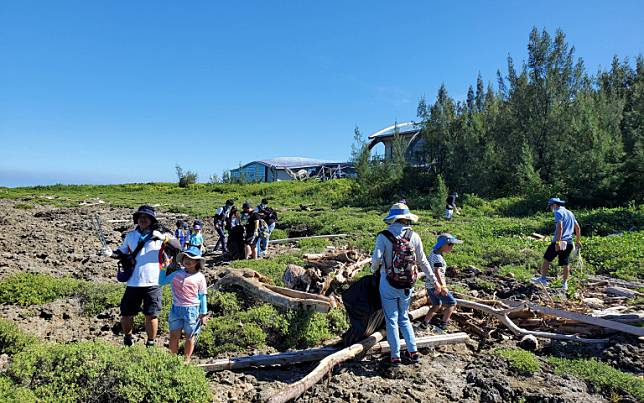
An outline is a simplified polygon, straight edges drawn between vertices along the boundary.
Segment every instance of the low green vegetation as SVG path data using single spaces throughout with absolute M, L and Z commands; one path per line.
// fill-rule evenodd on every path
M 19 329 L 17 325 L 13 322 L 5 319 L 0 319 L 0 354 L 7 354 L 12 355 L 18 353 L 35 344 L 39 342 L 36 337 Z
M 298 241 L 298 247 L 302 252 L 309 253 L 319 253 L 324 252 L 329 243 L 328 239 L 318 238 L 312 239 L 306 239 Z
M 16 385 L 12 380 L 4 376 L 0 375 L 0 401 L 7 403 L 34 403 L 38 401 L 34 393 L 30 390 L 28 388 Z
M 20 272 L 6 278 L 0 282 L 0 303 L 12 304 L 22 306 L 40 305 L 60 299 L 75 297 L 79 299 L 83 313 L 90 316 L 95 315 L 112 307 L 118 306 L 124 290 L 124 285 L 105 283 L 97 283 L 65 277 L 54 277 L 49 275 Z
M 238 260 L 231 262 L 231 267 L 236 268 L 245 268 L 254 270 L 272 279 L 275 284 L 282 286 L 284 281 L 282 279 L 284 270 L 288 264 L 294 264 L 303 266 L 305 262 L 300 253 L 296 253 L 294 254 L 288 254 L 278 255 L 269 259 L 249 260 Z
M 523 375 L 531 375 L 541 369 L 541 364 L 534 354 L 519 348 L 498 348 L 493 351 L 494 355 L 504 358 L 512 369 Z
M 627 394 L 632 396 L 638 401 L 644 401 L 644 379 L 631 374 L 620 371 L 605 363 L 599 361 L 593 358 L 589 359 L 570 359 L 554 357 L 549 357 L 548 362 L 555 368 L 555 373 L 572 375 L 585 381 L 608 395 L 621 394 Z
M 35 346 L 15 355 L 7 372 L 9 379 L 19 387 L 28 387 L 39 401 L 70 401 L 171 402 L 208 402 L 212 398 L 204 372 L 199 368 L 184 365 L 181 357 L 170 354 L 166 349 L 137 346 L 129 348 L 118 347 L 102 342 L 83 342 L 67 344 L 45 344 Z M 0 391 L 7 387 L 7 380 L 0 381 Z
M 506 265 L 499 268 L 499 274 L 503 276 L 507 276 L 510 274 L 516 281 L 523 282 L 529 282 L 535 275 L 535 271 L 519 266 Z

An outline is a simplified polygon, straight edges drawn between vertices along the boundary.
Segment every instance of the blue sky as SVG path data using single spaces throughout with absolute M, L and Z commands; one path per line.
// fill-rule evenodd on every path
M 414 119 L 418 99 L 423 95 L 431 102 L 442 82 L 453 97 L 462 98 L 480 71 L 485 81 L 495 80 L 495 71 L 504 68 L 508 53 L 519 63 L 525 58 L 528 35 L 532 25 L 552 31 L 561 27 L 591 73 L 609 64 L 613 55 L 635 57 L 642 52 L 644 5 L 641 1 L 544 1 L 527 3 L 522 1 L 411 1 L 401 2 L 379 1 L 257 1 L 235 2 L 195 1 L 51 1 L 8 0 L 0 2 L 0 186 L 58 183 L 113 183 L 175 180 L 174 164 L 199 172 L 200 181 L 247 161 L 284 156 L 299 156 L 335 160 L 348 159 L 355 125 L 366 135 L 393 123 Z

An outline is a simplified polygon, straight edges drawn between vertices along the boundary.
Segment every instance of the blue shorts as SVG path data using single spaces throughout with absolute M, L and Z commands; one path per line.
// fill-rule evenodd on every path
M 191 335 L 196 329 L 199 318 L 199 310 L 198 306 L 187 306 L 189 307 L 176 306 L 173 304 L 169 314 L 168 321 L 170 331 L 174 331 L 182 328 L 186 335 Z
M 431 303 L 434 306 L 443 304 L 446 305 L 455 305 L 458 303 L 454 297 L 450 291 L 445 295 L 440 294 L 433 288 L 427 290 Z

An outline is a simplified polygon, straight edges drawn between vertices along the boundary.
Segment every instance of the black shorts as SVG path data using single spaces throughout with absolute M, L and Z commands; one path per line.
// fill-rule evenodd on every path
M 131 287 L 127 286 L 120 304 L 120 311 L 122 316 L 133 316 L 141 312 L 147 316 L 158 316 L 162 308 L 162 288 L 159 286 L 137 287 Z
M 565 250 L 561 251 L 555 251 L 555 243 L 551 243 L 548 247 L 544 255 L 544 259 L 549 262 L 553 262 L 554 258 L 558 256 L 558 262 L 559 266 L 565 266 L 569 264 L 569 259 L 570 255 L 574 248 L 572 242 L 567 242 L 567 246 Z

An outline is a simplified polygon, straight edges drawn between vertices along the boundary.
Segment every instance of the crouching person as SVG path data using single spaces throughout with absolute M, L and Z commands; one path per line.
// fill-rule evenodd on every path
M 167 276 L 165 267 L 161 268 L 159 276 L 159 285 L 171 284 L 173 302 L 168 320 L 170 333 L 169 347 L 172 353 L 177 354 L 182 333 L 185 335 L 184 353 L 186 362 L 189 362 L 194 349 L 195 340 L 194 336 L 199 326 L 205 325 L 207 318 L 207 286 L 205 277 L 201 272 L 204 266 L 204 257 L 188 252 L 183 252 L 177 258 L 180 268 Z
M 450 234 L 447 233 L 439 235 L 436 244 L 432 247 L 432 252 L 429 257 L 429 263 L 440 288 L 432 287 L 427 287 L 427 291 L 432 307 L 425 317 L 421 325 L 424 329 L 432 324 L 436 325 L 437 330 L 444 331 L 447 329 L 449 321 L 456 308 L 457 301 L 447 287 L 445 275 L 446 269 L 446 262 L 443 255 L 452 251 L 454 244 L 460 244 L 464 242 L 458 239 Z M 445 305 L 442 320 L 433 322 L 433 319 L 440 309 L 441 305 Z

